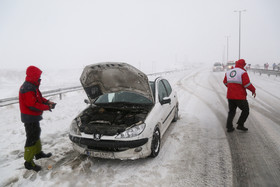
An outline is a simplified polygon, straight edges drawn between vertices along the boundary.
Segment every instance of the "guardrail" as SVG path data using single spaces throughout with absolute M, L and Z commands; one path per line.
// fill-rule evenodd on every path
M 81 90 L 83 89 L 82 86 L 74 86 L 76 87 L 71 87 L 58 89 L 41 92 L 43 93 L 41 94 L 45 97 L 53 96 L 55 95 L 59 95 L 60 99 L 62 99 L 62 94 L 69 92 L 78 91 L 76 90 Z M 7 106 L 9 105 L 18 103 L 18 97 L 12 97 L 10 98 L 0 99 L 0 107 Z
M 42 95 L 45 97 L 53 96 L 55 95 L 59 95 L 60 99 L 62 99 L 62 94 L 69 92 L 78 91 L 76 90 L 81 90 L 83 89 L 82 86 L 74 86 L 76 87 L 71 87 L 59 89 L 51 90 L 42 92 Z M 18 97 L 12 97 L 10 98 L 0 99 L 0 107 L 2 107 L 18 103 Z M 179 70 L 170 70 L 172 71 L 167 71 L 155 73 L 147 74 L 147 76 L 152 76 L 166 74 L 171 73 L 175 71 L 181 71 Z
M 251 71 L 255 73 L 259 73 L 260 75 L 265 74 L 269 75 L 267 76 L 273 75 L 277 76 L 275 77 L 280 76 L 280 71 L 272 70 L 260 69 L 254 68 L 250 68 L 249 71 Z

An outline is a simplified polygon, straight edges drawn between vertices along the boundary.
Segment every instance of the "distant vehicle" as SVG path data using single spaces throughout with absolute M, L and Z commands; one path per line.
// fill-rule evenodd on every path
M 148 81 L 148 77 L 139 70 L 128 64 L 124 63 L 100 63 L 91 65 L 85 67 L 80 79 L 82 85 L 89 98 L 90 106 L 80 113 L 72 122 L 69 136 L 75 150 L 81 153 L 94 157 L 125 160 L 126 159 L 134 159 L 148 157 L 146 156 L 156 157 L 160 151 L 161 139 L 172 121 L 177 121 L 178 117 L 178 100 L 176 92 L 165 78 L 159 77 L 152 81 Z
M 235 66 L 235 62 L 231 61 L 229 61 L 226 65 L 226 70 L 229 70 L 234 68 Z
M 254 68 L 259 69 L 260 69 L 260 65 L 258 64 L 257 63 L 254 67 Z
M 224 68 L 222 64 L 223 63 L 217 62 L 215 64 L 214 62 L 213 71 L 213 72 L 220 71 L 224 71 Z

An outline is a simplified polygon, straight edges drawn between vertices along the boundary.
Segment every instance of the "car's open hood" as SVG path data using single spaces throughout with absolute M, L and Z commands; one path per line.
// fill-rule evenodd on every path
M 126 63 L 113 63 L 107 62 L 105 63 L 101 63 L 89 65 L 85 67 L 80 77 L 80 81 L 85 90 L 88 97 L 92 103 L 101 95 L 108 93 L 112 93 L 116 92 L 125 91 L 133 92 L 141 95 L 149 99 L 153 104 L 154 102 L 153 95 L 149 83 L 147 76 L 142 72 L 134 67 Z

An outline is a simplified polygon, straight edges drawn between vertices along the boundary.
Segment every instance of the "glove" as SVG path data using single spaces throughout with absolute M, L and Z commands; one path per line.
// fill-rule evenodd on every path
M 49 110 L 51 113 L 53 108 L 54 109 L 57 103 L 55 103 L 51 102 L 50 104 L 49 102 Z
M 252 93 L 252 95 L 255 99 L 256 95 L 256 92 Z
M 50 103 L 48 106 L 49 106 L 49 111 L 52 112 Z
M 54 109 L 57 103 L 52 103 L 48 106 L 50 106 L 50 109 Z

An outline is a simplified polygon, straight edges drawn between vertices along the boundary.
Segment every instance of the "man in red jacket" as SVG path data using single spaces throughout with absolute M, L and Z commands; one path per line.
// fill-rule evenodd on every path
M 40 126 L 39 121 L 43 119 L 42 116 L 43 111 L 48 110 L 54 109 L 56 103 L 49 101 L 43 97 L 39 89 L 41 79 L 40 79 L 42 72 L 40 69 L 34 66 L 29 66 L 26 71 L 26 78 L 24 84 L 20 87 L 19 96 L 19 102 L 21 114 L 21 120 L 25 126 L 26 135 L 27 139 L 26 139 L 24 156 L 25 162 L 24 164 L 26 169 L 38 171 L 41 170 L 41 167 L 35 164 L 33 159 L 35 155 L 36 160 L 42 158 L 47 158 L 51 156 L 51 153 L 46 154 L 41 150 L 42 148 L 40 138 L 41 130 Z
M 255 87 L 251 84 L 249 77 L 245 69 L 244 68 L 246 64 L 244 59 L 239 59 L 241 60 L 236 61 L 235 66 L 236 67 L 226 72 L 224 79 L 224 83 L 227 88 L 227 96 L 229 108 L 228 116 L 227 121 L 227 132 L 233 132 L 234 128 L 232 123 L 236 112 L 237 107 L 241 109 L 242 111 L 237 123 L 238 124 L 237 129 L 240 130 L 244 131 L 248 131 L 248 128 L 244 127 L 244 124 L 249 114 L 249 107 L 248 102 L 246 98 L 247 94 L 246 89 L 249 89 L 254 97 L 256 96 L 256 91 Z

